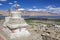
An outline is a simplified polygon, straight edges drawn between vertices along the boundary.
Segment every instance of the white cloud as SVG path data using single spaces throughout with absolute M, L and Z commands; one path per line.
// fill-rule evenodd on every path
M 17 9 L 20 10 L 26 10 L 23 8 L 19 8 L 21 9 Z
M 47 9 L 52 8 L 57 6 L 54 5 L 49 5 L 46 7 Z
M 57 7 L 53 5 L 48 5 L 50 6 L 45 7 L 45 9 L 35 9 L 37 8 L 33 9 L 28 9 L 28 11 L 47 11 L 53 13 L 60 13 L 60 7 Z
M 49 5 L 50 6 L 45 7 L 48 9 L 53 7 Z
M 14 4 L 11 2 L 9 2 L 9 4 Z
M 28 11 L 33 11 L 33 9 L 28 9 Z
M 28 9 L 28 11 L 46 11 L 46 9 Z
M 48 5 L 50 6 L 45 7 L 45 9 L 38 9 L 36 8 L 32 9 L 28 9 L 28 11 L 47 11 L 53 13 L 60 13 L 60 7 L 57 7 L 53 5 Z
M 39 11 L 47 11 L 47 9 L 39 9 Z
M 6 0 L 0 0 L 1 1 L 8 1 Z
M 51 6 L 47 6 L 46 8 L 48 12 L 55 13 L 60 13 L 60 7 L 53 6 L 55 7 Z
M 33 6 L 33 8 L 36 8 L 36 6 Z
M 39 11 L 41 9 L 33 9 L 33 11 Z
M 4 5 L 0 3 L 0 6 Z
M 17 3 L 17 1 L 14 1 L 14 3 Z
M 39 9 L 35 8 L 31 9 L 27 9 L 29 11 L 47 11 L 53 13 L 60 13 L 60 7 L 55 7 L 54 5 L 54 8 L 51 4 L 51 6 L 48 6 L 44 9 Z M 18 9 L 21 10 L 27 10 L 23 8 L 22 8 Z
M 50 10 L 49 8 L 50 12 L 55 13 L 60 13 L 60 7 L 58 8 L 50 8 Z

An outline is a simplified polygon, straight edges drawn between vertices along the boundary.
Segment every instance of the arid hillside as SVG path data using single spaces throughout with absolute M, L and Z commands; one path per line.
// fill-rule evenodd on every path
M 44 11 L 45 12 L 41 11 L 23 11 L 22 15 L 33 16 L 60 16 L 60 14 L 55 13 L 51 13 Z
M 45 12 L 41 11 L 22 11 L 21 15 L 26 16 L 60 16 L 60 14 L 55 13 L 51 13 L 44 11 Z M 0 9 L 0 14 L 4 16 L 8 16 L 10 14 L 8 12 L 1 10 Z

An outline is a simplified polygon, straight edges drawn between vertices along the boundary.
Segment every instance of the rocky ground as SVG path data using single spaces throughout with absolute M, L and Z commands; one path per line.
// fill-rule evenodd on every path
M 0 36 L 5 39 L 0 39 L 1 40 L 60 40 L 60 28 L 52 26 L 50 27 L 45 26 L 41 24 L 36 24 L 32 25 L 29 27 L 27 27 L 27 29 L 31 34 L 29 37 L 25 38 L 23 38 L 19 39 L 21 38 L 11 39 L 7 36 L 7 33 L 3 31 L 3 25 L 2 27 L 4 20 L 0 20 Z

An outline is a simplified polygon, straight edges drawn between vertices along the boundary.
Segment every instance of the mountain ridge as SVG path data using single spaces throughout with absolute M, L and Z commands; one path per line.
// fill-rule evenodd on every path
M 21 15 L 24 16 L 60 16 L 60 14 L 47 12 L 48 11 L 29 11 L 23 10 L 25 11 L 20 11 L 22 12 Z M 8 11 L 6 11 L 0 10 L 0 14 L 2 14 L 4 16 L 8 16 L 9 15 Z

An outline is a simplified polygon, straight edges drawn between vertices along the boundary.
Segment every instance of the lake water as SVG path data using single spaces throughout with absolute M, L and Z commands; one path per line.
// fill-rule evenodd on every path
M 60 18 L 60 16 L 21 16 L 24 18 Z
M 60 18 L 60 16 L 21 16 L 24 18 Z M 0 16 L 0 18 L 5 18 L 5 16 Z

